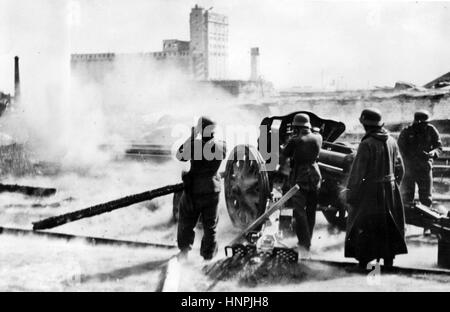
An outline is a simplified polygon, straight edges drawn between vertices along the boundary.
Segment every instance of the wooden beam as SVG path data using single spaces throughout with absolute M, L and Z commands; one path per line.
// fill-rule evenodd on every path
M 285 203 L 300 189 L 298 185 L 296 184 L 279 200 L 276 202 L 270 207 L 259 217 L 244 230 L 229 244 L 231 246 L 237 243 L 250 232 L 254 230 L 260 225 L 272 214 L 277 210 L 281 208 L 284 203 Z
M 135 204 L 141 202 L 149 200 L 183 190 L 183 183 L 171 185 L 145 192 L 124 197 L 119 199 L 96 205 L 91 207 L 52 217 L 41 220 L 33 223 L 33 230 L 37 230 L 48 229 L 85 218 L 91 217 Z
M 56 193 L 56 189 L 54 188 L 35 187 L 31 186 L 25 186 L 14 184 L 1 184 L 0 182 L 0 192 L 12 192 L 21 193 L 30 196 L 35 196 L 44 197 L 53 195 Z

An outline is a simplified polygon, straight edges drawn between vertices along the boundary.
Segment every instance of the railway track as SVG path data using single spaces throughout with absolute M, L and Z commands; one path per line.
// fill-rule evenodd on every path
M 178 248 L 175 245 L 156 243 L 121 240 L 89 236 L 74 235 L 62 233 L 39 231 L 28 229 L 12 228 L 4 227 L 0 227 L 0 234 L 5 234 L 17 236 L 33 236 L 49 238 L 54 239 L 60 239 L 68 241 L 81 241 L 93 245 L 109 245 L 124 246 L 136 248 L 145 248 L 152 247 L 156 248 L 173 249 Z
M 109 245 L 124 246 L 136 248 L 153 248 L 174 249 L 178 248 L 174 245 L 157 243 L 121 240 L 97 237 L 76 235 L 43 231 L 38 231 L 27 229 L 0 227 L 0 234 L 4 234 L 18 236 L 34 236 L 55 239 L 60 239 L 68 241 L 80 241 L 95 245 Z M 405 275 L 439 275 L 450 276 L 450 269 L 432 268 L 405 267 L 397 266 L 387 268 L 381 265 L 381 269 L 383 273 Z M 340 268 L 353 273 L 367 273 L 366 271 L 359 269 L 356 262 L 346 261 L 341 261 L 318 258 L 312 258 L 310 259 L 300 259 L 298 264 L 317 263 Z M 169 259 L 163 270 L 159 290 L 174 289 L 174 285 L 173 280 L 176 280 L 173 270 L 179 270 L 178 260 L 178 253 Z M 252 257 L 232 259 L 232 257 L 218 260 L 215 265 L 209 268 L 205 268 L 205 273 L 209 273 L 215 268 L 220 267 L 221 270 L 227 270 L 227 266 L 234 267 L 245 266 L 250 261 Z M 168 288 L 168 284 L 173 285 Z
M 290 278 L 289 274 L 292 274 L 293 281 L 301 275 L 302 270 L 306 270 L 310 265 L 319 264 L 334 267 L 352 274 L 356 274 L 367 275 L 370 271 L 359 268 L 357 262 L 332 260 L 323 258 L 318 258 L 300 259 L 298 263 L 283 263 L 264 259 L 260 262 L 255 262 L 253 256 L 247 256 L 245 257 L 233 257 L 223 258 L 204 266 L 202 270 L 204 274 L 208 276 L 212 279 L 212 283 L 207 287 L 206 291 L 213 291 L 215 286 L 224 280 L 231 278 L 242 278 L 246 272 L 257 276 L 262 272 L 262 276 L 267 277 L 267 274 L 262 271 L 266 270 L 271 271 L 274 276 L 279 275 L 280 267 L 285 276 L 279 276 L 279 278 Z M 27 229 L 0 227 L 0 234 L 19 236 L 32 236 L 71 241 L 80 241 L 95 245 L 106 245 L 125 246 L 135 248 L 153 248 L 176 249 L 175 245 L 157 243 L 132 241 L 112 239 L 89 236 L 84 236 L 60 233 L 41 231 L 35 231 Z M 178 260 L 178 253 L 174 255 L 160 264 L 161 270 L 159 282 L 155 290 L 163 292 L 175 292 L 179 290 L 179 284 L 182 274 L 182 268 Z M 397 266 L 387 268 L 382 265 L 380 267 L 382 274 L 395 274 L 403 276 L 414 277 L 426 276 L 431 277 L 438 276 L 447 277 L 450 282 L 450 269 L 409 267 Z M 253 265 L 253 270 L 249 270 Z M 238 272 L 234 276 L 233 272 Z
M 382 273 L 391 274 L 397 274 L 410 276 L 413 275 L 440 275 L 449 276 L 449 283 L 450 281 L 450 269 L 436 268 L 429 268 L 407 267 L 400 266 L 386 267 L 382 265 L 380 266 Z M 312 258 L 310 259 L 302 259 L 301 262 L 304 263 L 318 263 L 341 268 L 347 270 L 355 272 L 360 272 L 366 274 L 369 270 L 361 270 L 356 262 L 331 260 L 316 258 L 317 259 Z
M 31 237 L 38 237 L 70 241 L 78 241 L 93 245 L 103 245 L 124 246 L 134 248 L 149 248 L 176 249 L 176 245 L 156 243 L 122 240 L 97 237 L 76 235 L 61 233 L 50 232 L 16 228 L 0 227 L 0 235 L 24 236 Z M 162 292 L 177 292 L 180 278 L 180 266 L 178 262 L 178 253 L 166 260 L 162 261 L 159 267 L 161 268 L 160 279 L 155 291 Z

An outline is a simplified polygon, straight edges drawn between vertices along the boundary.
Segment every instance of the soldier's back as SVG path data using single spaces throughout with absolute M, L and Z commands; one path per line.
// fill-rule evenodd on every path
M 293 159 L 297 165 L 314 163 L 317 159 L 319 155 L 322 143 L 322 138 L 320 134 L 316 134 L 311 132 L 312 133 L 302 134 L 297 136 L 291 139 L 294 146 Z
M 205 194 L 219 192 L 221 191 L 220 182 L 220 177 L 218 173 L 222 160 L 225 159 L 226 153 L 226 143 L 222 141 L 213 138 L 206 142 L 201 142 L 201 140 L 195 140 L 200 142 L 200 143 L 194 142 L 200 145 L 201 144 L 202 150 L 201 157 L 195 157 L 191 162 L 191 167 L 190 172 L 192 180 L 192 192 L 195 194 Z

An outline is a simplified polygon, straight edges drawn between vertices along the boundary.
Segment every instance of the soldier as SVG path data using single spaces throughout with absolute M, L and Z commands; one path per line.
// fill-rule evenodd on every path
M 297 236 L 300 249 L 305 249 L 304 251 L 309 251 L 315 223 L 316 208 L 318 201 L 318 193 L 321 181 L 321 176 L 317 161 L 322 143 L 322 138 L 320 134 L 312 132 L 309 115 L 301 113 L 295 116 L 292 125 L 294 128 L 294 135 L 289 140 L 283 151 L 283 156 L 291 158 L 291 170 L 289 178 L 290 187 L 298 184 L 300 189 L 289 201 L 287 206 L 292 207 L 295 223 L 295 231 Z
M 177 239 L 179 248 L 182 256 L 186 257 L 188 252 L 191 250 L 195 235 L 194 229 L 201 215 L 204 234 L 202 239 L 200 253 L 205 260 L 209 260 L 213 258 L 217 252 L 216 228 L 218 221 L 218 211 L 219 195 L 221 188 L 221 181 L 218 170 L 226 154 L 226 146 L 224 142 L 218 141 L 214 138 L 215 128 L 215 123 L 209 118 L 205 117 L 201 117 L 191 136 L 178 150 L 177 157 L 180 161 L 190 161 L 190 171 L 183 175 L 184 189 L 179 206 L 179 214 Z
M 405 165 L 405 176 L 401 186 L 401 190 L 404 204 L 409 206 L 413 203 L 415 190 L 416 182 L 418 186 L 419 199 L 422 204 L 430 207 L 432 203 L 432 168 L 433 160 L 437 158 L 442 150 L 442 143 L 440 139 L 439 133 L 435 127 L 429 123 L 429 113 L 425 110 L 419 110 L 414 115 L 414 120 L 413 124 L 401 131 L 398 141 L 398 143 Z
M 347 201 L 350 205 L 345 244 L 345 257 L 352 257 L 358 260 L 362 268 L 366 269 L 369 262 L 373 260 L 383 258 L 385 266 L 392 266 L 395 255 L 407 253 L 407 249 L 404 237 L 404 212 L 398 185 L 403 175 L 403 165 L 398 155 L 398 148 L 396 142 L 383 127 L 381 112 L 376 109 L 364 109 L 361 114 L 360 120 L 366 132 L 360 144 L 351 169 L 347 187 Z

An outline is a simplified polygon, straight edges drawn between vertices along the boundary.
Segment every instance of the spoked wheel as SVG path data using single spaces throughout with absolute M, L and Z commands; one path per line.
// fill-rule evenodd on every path
M 179 218 L 179 206 L 183 192 L 184 191 L 180 191 L 173 194 L 173 198 L 172 205 L 173 203 L 172 213 L 172 221 L 177 222 Z
M 241 228 L 245 228 L 260 216 L 265 210 L 267 201 L 270 195 L 269 180 L 267 172 L 263 170 L 265 162 L 261 155 L 256 148 L 248 145 L 238 145 L 233 150 L 230 157 L 227 161 L 225 172 L 225 196 L 228 213 L 234 226 Z

